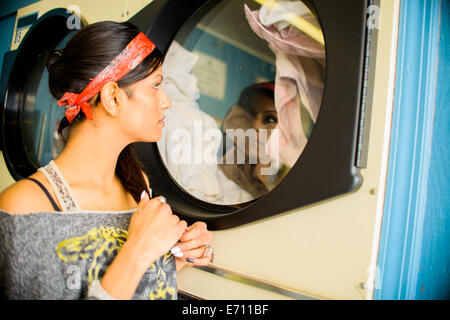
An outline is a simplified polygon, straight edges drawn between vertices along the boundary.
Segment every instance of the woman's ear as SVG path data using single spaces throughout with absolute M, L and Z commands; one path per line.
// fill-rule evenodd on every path
M 100 92 L 100 100 L 106 112 L 112 116 L 117 116 L 119 113 L 119 108 L 120 106 L 118 97 L 120 89 L 116 82 L 107 82 L 102 88 Z

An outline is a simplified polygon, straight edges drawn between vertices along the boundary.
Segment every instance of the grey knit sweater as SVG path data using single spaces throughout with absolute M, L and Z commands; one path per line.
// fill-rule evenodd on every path
M 101 279 L 107 268 L 111 264 L 127 237 L 127 231 L 132 212 L 73 212 L 69 213 L 45 212 L 21 215 L 12 215 L 0 210 L 0 289 L 3 296 L 9 299 L 87 299 L 87 290 L 92 281 Z M 167 253 L 152 264 L 141 279 L 133 299 L 177 299 L 177 284 L 175 259 L 173 255 Z

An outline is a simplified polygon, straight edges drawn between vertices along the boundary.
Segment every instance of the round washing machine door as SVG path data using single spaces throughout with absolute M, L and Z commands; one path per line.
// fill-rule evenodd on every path
M 77 29 L 69 29 L 67 22 L 72 13 L 68 13 L 66 9 L 59 8 L 50 11 L 40 17 L 31 27 L 17 50 L 6 89 L 2 119 L 2 148 L 6 164 L 13 178 L 18 180 L 31 174 L 57 156 L 61 151 L 63 146 L 56 132 L 60 121 L 64 116 L 64 108 L 58 108 L 56 100 L 51 96 L 48 86 L 48 73 L 46 69 L 46 62 L 48 54 L 53 50 L 63 47 Z
M 167 0 L 147 28 L 147 34 L 166 55 L 163 67 L 165 89 L 172 101 L 172 108 L 166 112 L 166 125 L 163 137 L 158 143 L 135 143 L 138 155 L 150 176 L 154 193 L 164 195 L 176 213 L 189 222 L 200 220 L 207 222 L 210 229 L 223 229 L 239 225 L 308 205 L 357 189 L 363 183 L 358 164 L 362 100 L 365 67 L 367 30 L 366 25 L 367 1 L 354 0 L 343 3 L 332 0 L 261 1 L 257 0 L 198 0 L 186 2 Z M 137 15 L 136 20 L 145 20 Z

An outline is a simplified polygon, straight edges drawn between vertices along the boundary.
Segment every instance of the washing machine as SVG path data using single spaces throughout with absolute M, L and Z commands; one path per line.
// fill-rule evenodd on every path
M 154 195 L 165 195 L 176 214 L 189 222 L 205 221 L 214 233 L 215 262 L 207 267 L 185 268 L 179 273 L 179 289 L 193 298 L 212 299 L 325 299 L 333 298 L 370 299 L 373 293 L 373 265 L 379 231 L 386 165 L 390 100 L 393 88 L 394 60 L 380 58 L 393 56 L 399 1 L 323 0 L 268 1 L 262 0 L 240 0 L 68 1 L 42 1 L 19 9 L 11 49 L 4 57 L 1 92 L 2 108 L 1 135 L 3 162 L 1 172 L 2 189 L 32 173 L 58 155 L 62 147 L 54 131 L 64 114 L 48 91 L 45 57 L 51 50 L 62 47 L 81 26 L 101 20 L 129 21 L 140 27 L 165 55 L 166 86 L 173 103 L 164 141 L 156 143 L 135 143 L 136 151 L 150 179 Z M 205 133 L 218 134 L 220 142 L 213 149 L 213 158 L 223 161 L 228 151 L 238 152 L 235 141 L 225 146 L 228 138 L 225 128 L 242 129 L 259 134 L 266 128 L 279 140 L 266 138 L 265 152 L 270 141 L 283 141 L 277 150 L 273 172 L 265 175 L 256 173 L 268 168 L 267 164 L 217 163 L 204 165 L 198 162 L 176 163 L 168 156 L 180 147 L 168 134 L 182 129 L 189 134 L 204 134 L 200 144 L 208 145 Z M 255 92 L 271 92 L 270 106 L 263 110 Z M 383 19 L 383 28 L 378 27 L 378 19 Z M 244 158 L 252 152 L 243 151 Z

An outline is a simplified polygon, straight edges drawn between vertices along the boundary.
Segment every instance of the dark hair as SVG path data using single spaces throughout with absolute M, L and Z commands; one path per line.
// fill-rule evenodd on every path
M 257 116 L 258 111 L 255 107 L 255 98 L 259 96 L 265 96 L 270 99 L 274 100 L 274 82 L 266 82 L 262 83 L 255 84 L 245 88 L 241 93 L 237 102 L 237 104 L 246 111 L 254 118 Z
M 66 92 L 80 93 L 96 75 L 102 71 L 126 46 L 129 42 L 139 34 L 140 30 L 129 22 L 120 23 L 109 21 L 103 21 L 86 26 L 76 33 L 68 42 L 64 49 L 52 51 L 49 56 L 47 62 L 47 69 L 49 73 L 49 88 L 52 95 L 58 100 Z M 150 194 L 142 174 L 143 168 L 137 157 L 133 144 L 128 144 L 119 155 L 115 171 L 124 187 L 133 197 L 135 201 L 139 204 L 141 191 L 146 190 Z M 145 78 L 162 64 L 163 56 L 156 47 L 150 55 L 116 83 L 130 94 L 126 89 L 130 85 Z M 61 121 L 58 132 L 64 139 L 63 130 L 71 125 L 65 116 Z M 72 120 L 72 124 L 76 124 L 87 118 L 82 111 Z M 89 102 L 93 108 L 99 100 L 99 95 L 95 95 Z

